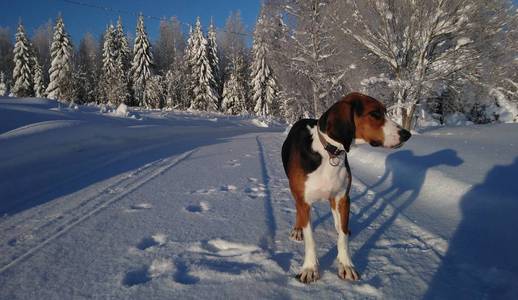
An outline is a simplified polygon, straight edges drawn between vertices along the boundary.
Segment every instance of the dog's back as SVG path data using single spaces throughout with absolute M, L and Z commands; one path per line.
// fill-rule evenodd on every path
M 287 176 L 289 172 L 289 162 L 296 150 L 300 155 L 300 161 L 304 170 L 308 173 L 316 169 L 321 161 L 321 156 L 316 152 L 311 149 L 312 137 L 308 127 L 312 127 L 317 126 L 317 119 L 301 119 L 293 125 L 282 147 L 282 159 L 285 172 Z

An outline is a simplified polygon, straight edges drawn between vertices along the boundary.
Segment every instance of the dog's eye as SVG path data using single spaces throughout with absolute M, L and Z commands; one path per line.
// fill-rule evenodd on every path
M 372 117 L 377 120 L 381 120 L 383 118 L 383 114 L 379 111 L 373 111 L 369 113 L 371 117 L 372 115 Z

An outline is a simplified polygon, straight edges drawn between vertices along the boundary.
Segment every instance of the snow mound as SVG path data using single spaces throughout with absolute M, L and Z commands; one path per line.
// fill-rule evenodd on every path
M 254 125 L 258 127 L 265 128 L 269 127 L 269 125 L 264 121 L 257 119 L 253 119 L 252 118 L 251 123 Z

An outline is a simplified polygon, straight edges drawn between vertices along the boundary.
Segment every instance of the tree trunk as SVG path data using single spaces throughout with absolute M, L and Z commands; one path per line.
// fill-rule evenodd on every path
M 318 88 L 313 83 L 313 101 L 314 117 L 318 119 L 320 117 L 319 106 L 319 101 Z
M 417 105 L 415 104 L 411 104 L 413 105 L 409 108 L 411 109 L 403 109 L 402 120 L 402 127 L 407 130 L 411 130 L 412 129 L 414 124 L 413 124 L 416 107 Z

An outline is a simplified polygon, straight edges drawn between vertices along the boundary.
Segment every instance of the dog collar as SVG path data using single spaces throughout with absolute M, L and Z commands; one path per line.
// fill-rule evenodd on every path
M 319 139 L 321 143 L 324 148 L 329 154 L 330 156 L 330 160 L 331 158 L 333 159 L 345 153 L 346 151 L 337 147 L 326 141 L 325 137 L 324 137 L 319 128 L 319 125 L 317 121 L 317 131 Z

